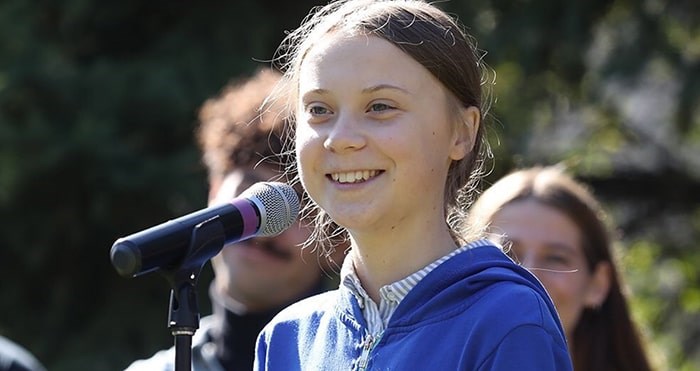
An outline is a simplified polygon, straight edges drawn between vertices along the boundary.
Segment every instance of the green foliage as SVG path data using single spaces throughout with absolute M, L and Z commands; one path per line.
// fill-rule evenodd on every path
M 0 270 L 6 278 L 1 281 L 0 332 L 31 349 L 51 370 L 114 370 L 173 343 L 166 324 L 169 287 L 160 276 L 128 280 L 117 276 L 109 261 L 109 249 L 116 238 L 205 206 L 206 179 L 192 135 L 199 105 L 219 91 L 229 80 L 262 66 L 253 58 L 267 59 L 291 20 L 280 21 L 289 14 L 267 15 L 263 4 L 250 3 L 131 1 L 107 4 L 76 0 L 36 3 L 20 0 L 0 2 L 0 218 L 3 222 L 0 234 Z M 204 272 L 202 292 L 211 275 Z
M 266 64 L 285 31 L 296 26 L 315 2 L 125 1 L 118 2 L 5 0 L 0 3 L 0 252 L 0 314 L 0 332 L 30 349 L 52 370 L 114 370 L 173 343 L 166 326 L 168 286 L 158 275 L 127 279 L 118 276 L 109 262 L 108 251 L 116 238 L 204 206 L 207 182 L 192 135 L 199 106 L 231 80 Z M 487 184 L 516 166 L 564 162 L 602 198 L 620 230 L 619 254 L 635 313 L 652 346 L 657 363 L 668 369 L 688 370 L 700 368 L 700 271 L 700 251 L 695 246 L 700 237 L 700 11 L 695 1 L 576 1 L 452 1 L 439 4 L 460 17 L 487 53 L 484 59 L 495 75 L 494 100 L 488 131 L 496 158 Z M 212 274 L 207 270 L 201 280 L 200 303 L 206 313 L 206 283 Z

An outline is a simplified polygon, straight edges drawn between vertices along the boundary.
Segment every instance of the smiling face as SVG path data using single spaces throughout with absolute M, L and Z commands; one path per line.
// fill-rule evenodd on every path
M 513 253 L 521 264 L 532 271 L 541 281 L 549 293 L 556 307 L 566 334 L 570 338 L 584 308 L 600 306 L 607 293 L 609 281 L 605 268 L 599 264 L 594 273 L 590 271 L 583 251 L 581 230 L 567 215 L 556 209 L 531 199 L 526 199 L 505 204 L 492 218 L 490 228 L 492 232 L 506 235 L 507 240 L 511 241 Z
M 472 142 L 466 143 L 455 128 L 446 90 L 427 70 L 388 41 L 374 36 L 352 36 L 330 34 L 310 50 L 301 65 L 299 79 L 299 103 L 297 109 L 296 148 L 301 180 L 312 199 L 338 223 L 352 232 L 374 232 L 396 228 L 399 222 L 408 228 L 422 228 L 427 220 L 444 220 L 444 195 L 445 181 L 450 163 L 465 156 Z

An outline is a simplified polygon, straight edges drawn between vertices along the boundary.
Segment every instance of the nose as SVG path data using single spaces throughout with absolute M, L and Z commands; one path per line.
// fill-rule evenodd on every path
M 341 113 L 337 117 L 329 133 L 324 142 L 324 148 L 335 153 L 340 153 L 357 150 L 363 148 L 366 144 L 366 140 L 364 134 L 361 129 L 359 121 L 355 119 L 350 115 Z

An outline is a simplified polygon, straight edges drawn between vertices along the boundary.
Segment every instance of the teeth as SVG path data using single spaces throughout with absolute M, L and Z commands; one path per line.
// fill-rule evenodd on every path
M 376 170 L 362 170 L 364 171 L 359 171 L 340 173 L 332 173 L 331 176 L 332 179 L 340 183 L 354 183 L 367 180 L 377 175 L 378 171 Z

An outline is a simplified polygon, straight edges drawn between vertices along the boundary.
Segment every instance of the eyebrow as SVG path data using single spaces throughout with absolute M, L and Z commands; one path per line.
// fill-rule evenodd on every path
M 388 84 L 380 84 L 373 86 L 369 87 L 362 90 L 363 93 L 372 93 L 378 91 L 387 89 L 390 90 L 396 90 L 410 95 L 412 93 L 407 90 L 403 88 L 394 85 Z
M 545 245 L 546 246 L 550 248 L 553 248 L 560 251 L 564 251 L 568 253 L 571 253 L 576 254 L 578 250 L 575 247 L 565 243 L 557 242 L 546 242 Z
M 394 85 L 388 84 L 380 84 L 372 86 L 362 89 L 362 94 L 367 94 L 372 93 L 383 90 L 394 90 L 399 91 L 405 94 L 411 95 L 411 92 L 403 88 Z M 328 89 L 318 88 L 317 89 L 313 89 L 306 92 L 303 95 L 313 94 L 324 95 L 331 93 Z
M 557 242 L 551 242 L 547 241 L 542 244 L 547 248 L 553 249 L 571 254 L 575 254 L 579 251 L 575 247 L 565 243 Z M 506 236 L 506 240 L 513 242 L 513 247 L 517 246 L 517 244 L 521 241 L 517 239 L 511 239 Z
M 330 92 L 326 89 L 318 88 L 317 89 L 313 89 L 305 92 L 302 96 L 307 96 L 305 95 L 313 94 L 324 95 L 329 93 Z

